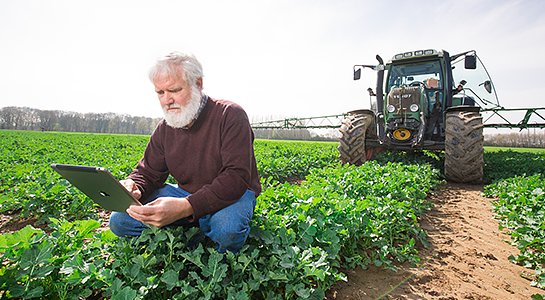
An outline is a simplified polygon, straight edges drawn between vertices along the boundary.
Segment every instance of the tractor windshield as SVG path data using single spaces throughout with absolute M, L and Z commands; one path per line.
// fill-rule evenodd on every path
M 441 73 L 441 68 L 440 63 L 437 59 L 436 61 L 431 61 L 403 64 L 392 64 L 389 71 L 386 91 L 390 92 L 392 88 L 399 87 L 405 85 L 411 85 L 415 86 L 422 85 L 429 89 L 441 89 L 443 84 L 443 80 Z

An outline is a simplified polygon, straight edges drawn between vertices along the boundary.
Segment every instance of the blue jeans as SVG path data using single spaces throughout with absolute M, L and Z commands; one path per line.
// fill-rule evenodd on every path
M 228 250 L 232 252 L 238 252 L 245 242 L 248 236 L 250 229 L 249 222 L 253 216 L 256 200 L 255 193 L 248 189 L 243 196 L 236 202 L 214 213 L 202 217 L 198 220 L 198 225 L 203 234 L 210 238 L 217 246 L 217 251 L 222 253 Z M 110 219 L 110 228 L 112 232 L 118 236 L 139 236 L 143 230 L 150 226 L 131 217 L 126 212 L 112 212 Z M 168 184 L 152 193 L 143 203 L 149 203 L 160 197 L 186 197 L 191 194 L 175 185 Z M 188 222 L 187 219 L 181 219 L 167 226 L 196 226 L 197 222 L 193 223 Z

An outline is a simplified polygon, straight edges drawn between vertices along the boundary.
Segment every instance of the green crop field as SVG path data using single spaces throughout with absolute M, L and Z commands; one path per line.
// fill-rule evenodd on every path
M 526 152 L 542 154 L 545 153 L 545 149 L 543 148 L 526 148 L 506 147 L 501 147 L 485 146 L 484 149 L 488 152 L 508 151 L 521 152 Z
M 53 162 L 107 167 L 120 180 L 128 174 L 142 155 L 148 136 L 50 133 L 46 132 L 0 131 L 0 213 L 16 220 L 29 220 L 33 224 L 13 232 L 4 231 L 0 236 L 0 298 L 119 299 L 322 299 L 334 283 L 346 279 L 345 270 L 372 265 L 393 270 L 401 263 L 419 263 L 419 250 L 427 245 L 425 233 L 417 219 L 432 206 L 425 197 L 442 181 L 441 154 L 384 153 L 376 160 L 359 167 L 337 163 L 336 143 L 298 142 L 259 140 L 255 142 L 256 156 L 264 190 L 258 199 L 250 237 L 240 253 L 218 254 L 208 239 L 190 248 L 188 243 L 198 230 L 166 229 L 149 228 L 140 238 L 118 238 L 100 224 L 104 222 L 99 207 L 55 173 L 49 166 Z M 545 154 L 537 152 L 487 151 L 485 155 L 486 194 L 493 199 L 500 224 L 511 232 L 521 252 L 511 260 L 538 270 L 533 284 L 543 288 L 545 284 L 544 255 L 545 210 L 542 205 L 545 199 Z

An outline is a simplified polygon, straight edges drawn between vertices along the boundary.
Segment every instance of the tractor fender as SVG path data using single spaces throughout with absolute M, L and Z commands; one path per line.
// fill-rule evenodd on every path
M 374 111 L 367 109 L 358 109 L 360 110 L 355 110 L 347 112 L 346 114 L 360 114 L 371 115 L 376 118 L 375 113 Z
M 445 110 L 445 114 L 448 112 L 460 111 L 475 112 L 480 112 L 480 107 L 478 106 L 460 105 L 462 106 L 458 106 L 450 107 Z

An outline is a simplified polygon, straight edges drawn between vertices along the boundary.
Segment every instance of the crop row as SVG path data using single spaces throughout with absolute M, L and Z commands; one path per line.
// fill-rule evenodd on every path
M 545 290 L 545 205 L 545 176 L 545 150 L 528 152 L 502 151 L 487 153 L 485 169 L 485 175 L 491 183 L 484 188 L 484 193 L 487 197 L 494 198 L 493 204 L 496 217 L 500 223 L 500 228 L 506 230 L 511 236 L 511 243 L 518 248 L 519 253 L 509 256 L 512 262 L 537 271 L 531 284 Z M 533 299 L 545 299 L 544 295 L 534 295 Z
M 506 228 L 512 237 L 511 242 L 519 249 L 520 253 L 516 255 L 511 255 L 510 258 L 513 262 L 528 268 L 536 270 L 535 278 L 532 282 L 532 285 L 545 289 L 545 205 L 545 177 L 542 175 L 531 175 L 533 176 L 522 177 L 518 176 L 502 180 L 486 187 L 485 192 L 486 196 L 498 198 L 494 203 L 494 207 L 497 217 L 500 221 L 500 228 Z

